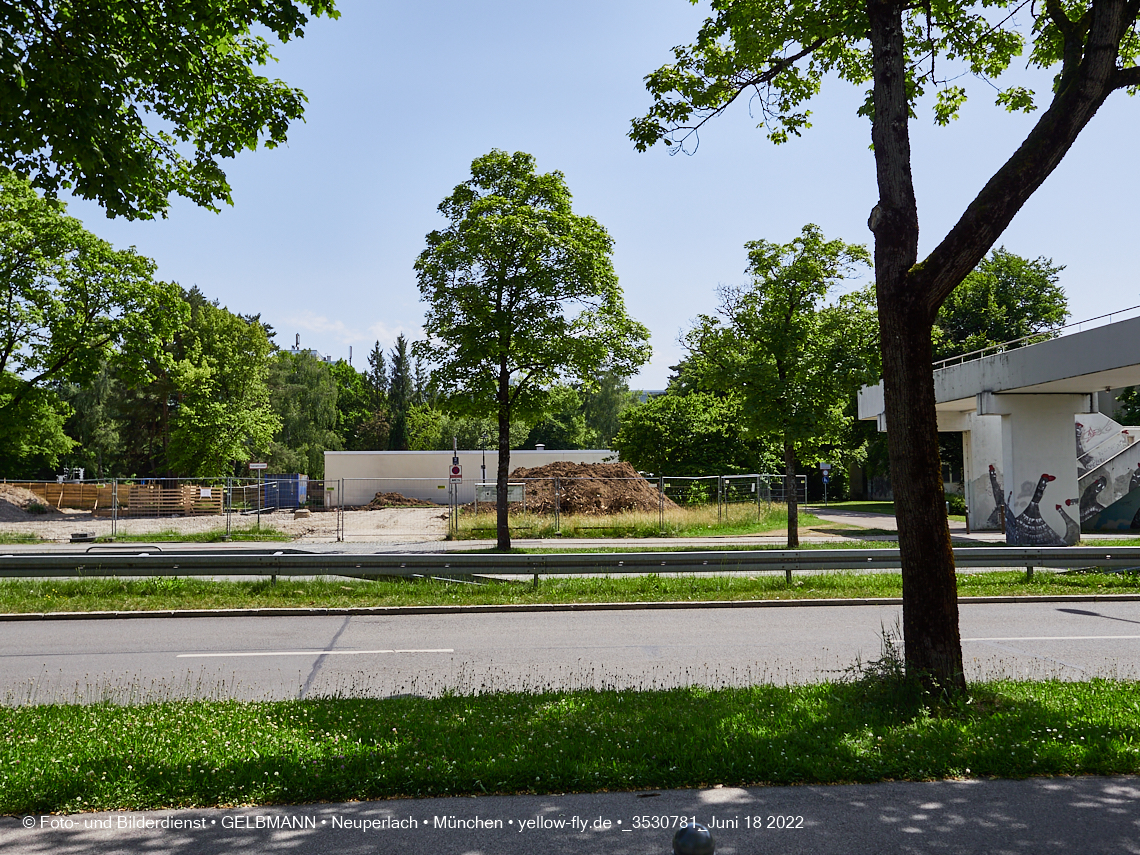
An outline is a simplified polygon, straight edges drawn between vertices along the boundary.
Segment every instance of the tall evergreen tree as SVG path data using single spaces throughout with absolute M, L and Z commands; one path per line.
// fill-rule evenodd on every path
M 406 337 L 402 333 L 397 336 L 395 344 L 390 354 L 390 369 L 388 389 L 388 397 L 391 415 L 391 432 L 389 438 L 389 445 L 392 450 L 408 450 L 407 415 L 414 399 L 413 370 Z
M 377 411 L 382 408 L 388 389 L 388 376 L 384 352 L 378 339 L 368 357 L 369 370 L 366 375 L 368 384 L 371 394 L 371 399 L 370 403 L 373 411 Z

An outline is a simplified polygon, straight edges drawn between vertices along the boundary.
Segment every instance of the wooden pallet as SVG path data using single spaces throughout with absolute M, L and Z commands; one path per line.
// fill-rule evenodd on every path
M 120 514 L 128 514 L 132 516 L 187 516 L 221 514 L 223 488 L 212 488 L 210 496 L 205 497 L 201 496 L 201 488 L 194 485 L 188 485 L 171 488 L 158 485 L 138 485 L 130 487 L 126 509 L 120 508 Z
M 202 487 L 195 485 L 167 487 L 157 484 L 136 485 L 120 484 L 118 488 L 119 516 L 185 516 L 222 514 L 224 487 L 210 488 L 210 496 L 202 497 Z M 32 482 L 8 482 L 31 491 L 52 507 L 94 511 L 99 516 L 110 516 L 114 491 L 111 484 Z

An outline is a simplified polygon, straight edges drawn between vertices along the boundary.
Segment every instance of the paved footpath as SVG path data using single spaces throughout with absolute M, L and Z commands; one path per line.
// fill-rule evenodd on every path
M 405 800 L 212 810 L 156 811 L 0 818 L 0 850 L 7 855 L 94 853 L 101 855 L 202 855 L 256 853 L 302 855 L 399 853 L 403 855 L 668 855 L 675 823 L 683 816 L 714 827 L 718 855 L 833 855 L 1020 855 L 1057 852 L 1075 855 L 1140 852 L 1140 777 L 1083 777 L 757 788 L 724 788 L 652 792 Z

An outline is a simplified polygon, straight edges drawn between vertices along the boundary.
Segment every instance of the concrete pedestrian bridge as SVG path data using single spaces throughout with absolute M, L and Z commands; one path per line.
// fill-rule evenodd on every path
M 933 375 L 939 431 L 962 433 L 965 495 L 971 529 L 993 530 L 1005 527 L 1007 542 L 1022 545 L 1056 545 L 1076 543 L 1081 531 L 1140 530 L 1140 427 L 1122 426 L 1110 417 L 1113 390 L 1140 384 L 1140 316 L 987 355 L 935 364 Z M 858 398 L 859 419 L 876 420 L 881 431 L 887 430 L 882 385 L 861 388 Z

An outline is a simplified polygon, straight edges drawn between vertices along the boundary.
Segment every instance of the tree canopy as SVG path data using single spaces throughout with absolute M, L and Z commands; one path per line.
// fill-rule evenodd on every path
M 27 183 L 6 170 L 0 170 L 0 306 L 0 421 L 0 453 L 13 460 L 39 454 L 52 461 L 71 446 L 58 431 L 67 410 L 44 393 L 47 387 L 68 383 L 85 384 L 93 379 L 113 356 L 120 372 L 140 383 L 150 378 L 152 366 L 170 363 L 162 345 L 184 323 L 188 313 L 176 286 L 154 280 L 155 264 L 132 249 L 118 250 L 86 230 L 79 221 L 66 215 L 64 204 L 40 197 Z
M 782 445 L 788 507 L 788 547 L 799 545 L 795 476 L 798 457 L 818 454 L 835 443 L 849 423 L 848 402 L 859 381 L 868 377 L 869 347 L 859 348 L 857 342 L 868 337 L 870 317 L 849 300 L 825 304 L 837 286 L 871 261 L 865 247 L 825 239 L 819 227 L 809 223 L 797 238 L 784 245 L 762 240 L 747 243 L 750 286 L 721 289 L 720 317 L 702 315 L 685 339 L 694 357 L 691 370 L 704 376 L 702 386 L 742 396 L 745 421 L 753 432 L 775 439 Z
M 808 103 L 831 75 L 870 88 L 857 110 L 869 118 L 879 195 L 867 221 L 875 239 L 875 270 L 892 485 L 896 498 L 903 583 L 903 626 L 907 671 L 931 689 L 956 693 L 965 690 L 953 556 L 945 513 L 931 370 L 931 333 L 940 306 L 987 253 L 1016 214 L 1066 155 L 1076 138 L 1115 90 L 1140 91 L 1138 0 L 1052 0 L 1029 6 L 1019 0 L 916 4 L 908 0 L 712 0 L 712 12 L 692 45 L 675 48 L 673 61 L 646 76 L 654 106 L 632 125 L 630 136 L 641 151 L 659 141 L 683 145 L 742 95 L 757 107 L 772 141 L 783 142 L 809 128 Z M 955 117 L 968 96 L 963 82 L 970 76 L 981 79 L 1005 109 L 1029 112 L 1048 102 L 1023 142 L 995 172 L 946 235 L 920 261 L 918 209 L 911 164 L 910 123 L 928 91 L 934 120 L 944 125 Z M 1051 94 L 1044 96 L 1002 76 L 1027 49 L 1030 68 L 1055 69 Z
M 1018 256 L 1001 247 L 995 250 L 978 265 L 949 296 L 939 309 L 933 332 L 935 357 L 940 359 L 970 352 L 993 345 L 1039 335 L 1046 338 L 1050 331 L 1064 324 L 1069 315 L 1065 293 L 1059 284 L 1059 274 L 1064 268 L 1043 257 L 1032 260 Z
M 742 395 L 718 395 L 707 392 L 694 392 L 682 395 L 666 394 L 653 397 L 644 403 L 624 410 L 620 417 L 620 428 L 613 439 L 613 446 L 623 459 L 640 471 L 648 471 L 658 475 L 706 476 L 730 474 L 765 473 L 776 471 L 781 458 L 772 452 L 770 445 L 749 435 Z
M 603 365 L 621 376 L 628 376 L 649 357 L 648 329 L 627 316 L 612 264 L 612 239 L 593 218 L 573 213 L 565 177 L 559 172 L 539 174 L 532 155 L 494 150 L 472 162 L 471 176 L 438 206 L 449 225 L 427 235 L 427 246 L 415 265 L 421 295 L 428 305 L 425 322 L 426 342 L 416 342 L 416 353 L 433 365 L 432 379 L 445 407 L 456 413 L 497 418 L 499 547 L 509 548 L 506 493 L 512 419 L 537 420 L 550 404 L 552 386 L 571 379 L 592 387 Z
M 270 0 L 229 2 L 202 0 L 5 0 L 0 5 L 0 161 L 34 183 L 51 194 L 63 188 L 82 198 L 96 200 L 111 217 L 146 218 L 164 214 L 171 194 L 179 194 L 213 211 L 219 202 L 230 203 L 230 188 L 219 161 L 262 144 L 270 148 L 285 142 L 289 123 L 303 116 L 304 93 L 257 73 L 272 58 L 264 32 L 283 42 L 303 36 L 309 15 L 337 16 L 333 0 Z

